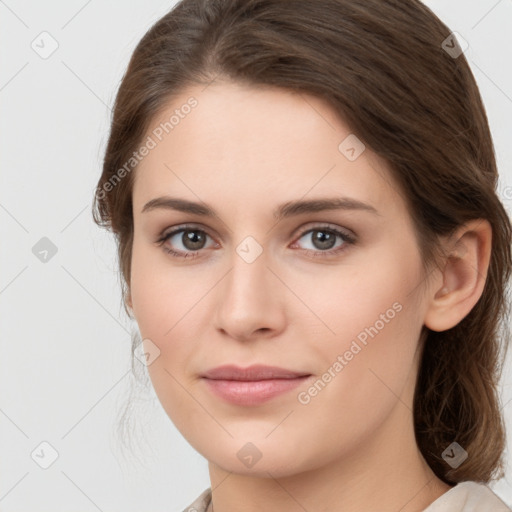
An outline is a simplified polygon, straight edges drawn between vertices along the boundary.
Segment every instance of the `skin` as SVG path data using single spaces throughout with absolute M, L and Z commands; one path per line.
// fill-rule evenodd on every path
M 475 220 L 442 241 L 449 257 L 425 279 L 411 216 L 385 162 L 367 148 L 352 162 L 337 147 L 351 132 L 323 99 L 278 89 L 252 87 L 219 80 L 208 86 L 191 86 L 172 101 L 151 124 L 146 136 L 193 95 L 199 103 L 137 166 L 133 191 L 134 235 L 129 303 L 147 347 L 158 347 L 159 355 L 147 368 L 162 407 L 189 443 L 208 460 L 215 512 L 291 511 L 420 511 L 451 488 L 433 475 L 415 443 L 412 404 L 418 365 L 418 346 L 422 325 L 440 331 L 451 328 L 467 315 L 482 293 L 490 255 L 491 229 L 486 220 Z M 235 406 L 211 394 L 199 374 L 227 362 L 243 366 L 260 363 L 311 373 L 311 382 L 258 406 Z M 305 405 L 296 398 L 324 374 L 359 335 L 397 302 L 401 308 L 328 384 Z M 335 197 L 351 197 L 373 206 L 378 213 L 361 210 L 332 210 L 304 213 L 275 222 L 273 208 L 290 200 Z M 209 204 L 218 215 L 210 218 L 161 207 L 141 213 L 147 201 L 166 195 Z M 184 244 L 181 232 L 159 246 L 159 237 L 188 222 L 207 235 L 196 257 L 178 258 L 164 252 L 164 246 L 192 254 L 194 246 Z M 335 248 L 320 245 L 310 230 L 330 227 L 355 234 L 357 241 L 351 245 L 336 237 Z M 251 264 L 238 255 L 236 247 L 250 235 L 263 251 Z M 251 468 L 243 464 L 236 453 L 250 441 L 262 456 Z M 325 257 L 325 252 L 344 245 L 344 251 Z

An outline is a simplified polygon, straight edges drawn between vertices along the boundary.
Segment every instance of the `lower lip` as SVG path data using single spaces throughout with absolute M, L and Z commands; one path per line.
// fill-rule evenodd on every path
M 272 379 L 256 381 L 245 381 L 223 380 L 204 379 L 211 391 L 218 396 L 231 403 L 239 405 L 258 405 L 286 392 L 290 391 L 297 387 L 306 381 L 310 376 L 285 379 Z

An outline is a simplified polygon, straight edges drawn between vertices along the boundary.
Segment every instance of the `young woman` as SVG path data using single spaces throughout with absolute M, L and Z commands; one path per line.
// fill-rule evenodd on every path
M 149 375 L 163 408 L 189 443 L 208 460 L 211 484 L 187 511 L 232 511 L 461 512 L 510 510 L 486 484 L 503 474 L 504 428 L 497 387 L 508 341 L 506 287 L 511 268 L 511 223 L 496 193 L 498 175 L 488 123 L 478 88 L 456 37 L 428 8 L 416 0 L 182 0 L 147 32 L 134 52 L 116 98 L 109 141 L 95 199 L 95 220 L 117 235 L 126 309 L 137 321 Z

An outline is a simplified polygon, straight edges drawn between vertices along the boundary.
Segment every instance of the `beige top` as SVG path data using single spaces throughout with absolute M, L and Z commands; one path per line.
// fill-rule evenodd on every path
M 423 512 L 511 512 L 512 508 L 508 507 L 487 485 L 471 481 L 466 481 L 459 483 L 453 487 L 428 506 Z M 211 488 L 208 488 L 188 507 L 182 512 L 205 512 L 210 504 L 211 500 Z

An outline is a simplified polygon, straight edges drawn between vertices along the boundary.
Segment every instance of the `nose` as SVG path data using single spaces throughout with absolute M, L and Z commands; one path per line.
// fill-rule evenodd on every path
M 285 310 L 284 305 L 285 293 L 283 284 L 276 276 L 274 271 L 269 268 L 267 255 L 265 251 L 252 262 L 248 262 L 233 250 L 230 270 L 217 286 L 215 299 L 216 307 L 214 319 L 214 327 L 225 335 L 240 341 L 244 341 L 263 337 L 268 338 L 276 336 L 284 329 L 285 321 Z

